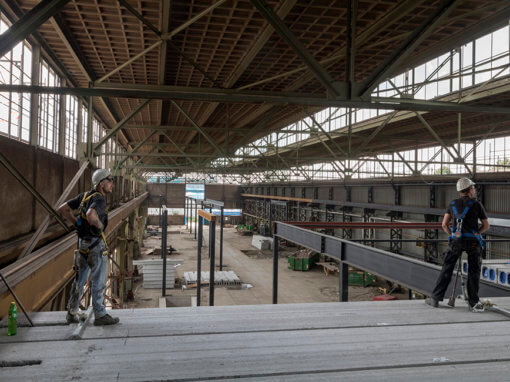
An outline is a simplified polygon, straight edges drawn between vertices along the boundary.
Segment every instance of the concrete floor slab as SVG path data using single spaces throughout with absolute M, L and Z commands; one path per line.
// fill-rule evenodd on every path
M 318 380 L 405 380 L 412 375 L 414 380 L 462 379 L 473 380 L 487 370 L 494 380 L 504 380 L 507 374 L 510 357 L 507 349 L 510 342 L 510 319 L 492 312 L 478 314 L 468 312 L 466 307 L 435 309 L 427 306 L 421 301 L 389 301 L 385 302 L 361 302 L 237 306 L 159 309 L 137 309 L 117 311 L 122 323 L 111 327 L 86 326 L 83 340 L 65 340 L 61 334 L 75 325 L 48 327 L 44 337 L 38 328 L 21 328 L 17 337 L 1 335 L 0 356 L 3 365 L 0 380 L 13 379 L 46 381 L 81 379 L 121 380 L 125 381 L 164 380 L 186 381 L 197 380 Z M 510 298 L 493 299 L 500 306 L 510 308 Z M 41 363 L 33 366 L 5 367 L 23 361 Z

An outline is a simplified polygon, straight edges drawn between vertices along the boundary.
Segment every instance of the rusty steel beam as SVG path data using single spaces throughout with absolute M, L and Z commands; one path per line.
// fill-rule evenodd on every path
M 28 256 L 4 268 L 2 272 L 14 291 L 28 311 L 37 311 L 44 307 L 48 301 L 72 279 L 74 273 L 72 269 L 73 253 L 76 246 L 76 233 L 72 232 L 34 252 Z M 113 237 L 117 229 L 124 220 L 128 218 L 132 211 L 139 206 L 147 197 L 149 193 L 144 193 L 111 212 L 109 216 L 109 224 L 106 232 L 107 240 Z M 0 285 L 0 317 L 5 316 L 12 298 L 8 290 L 4 285 Z
M 19 257 L 21 259 L 27 256 L 34 248 L 41 238 L 45 232 L 49 224 L 50 220 L 49 214 L 40 225 L 35 233 L 32 237 L 29 242 L 23 250 Z M 87 159 L 82 165 L 57 201 L 54 205 L 53 209 L 57 210 L 61 204 L 65 201 L 69 194 L 76 184 L 85 170 L 88 166 L 90 162 Z

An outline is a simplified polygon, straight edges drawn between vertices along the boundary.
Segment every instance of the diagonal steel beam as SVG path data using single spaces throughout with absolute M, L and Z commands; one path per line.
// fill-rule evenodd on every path
M 296 169 L 308 180 L 310 180 L 310 178 L 306 173 L 301 167 L 302 166 L 296 166 Z M 276 152 L 276 156 L 290 169 L 292 168 L 284 158 L 280 156 L 278 152 Z M 252 147 L 256 149 L 261 155 L 261 156 L 266 158 L 267 160 L 267 155 L 266 155 L 255 145 L 254 145 L 250 147 Z M 266 142 L 266 144 L 268 144 L 266 136 L 264 139 Z
M 344 95 L 335 84 L 334 80 L 330 75 L 314 57 L 310 54 L 306 48 L 296 37 L 277 15 L 273 11 L 264 0 L 250 0 L 251 2 L 263 16 L 273 27 L 276 31 L 291 47 L 305 63 L 320 81 L 333 96 Z
M 61 217 L 53 208 L 43 197 L 24 177 L 6 157 L 0 151 L 0 162 L 36 199 L 57 221 L 67 232 L 71 232 L 71 230 L 64 221 Z
M 319 124 L 312 114 L 309 114 L 308 112 L 306 113 L 313 122 L 317 127 L 331 142 L 342 154 L 347 155 L 347 153 L 337 144 L 329 133 L 325 131 L 323 127 Z M 310 131 L 312 131 L 311 127 L 309 126 L 310 127 Z M 320 140 L 320 135 L 318 135 L 318 136 Z
M 393 175 L 395 174 L 390 174 L 390 173 L 386 168 L 382 162 L 378 157 L 377 155 L 373 157 L 377 160 L 377 161 L 388 176 L 390 180 L 393 179 Z
M 319 134 L 318 138 L 320 142 L 327 150 L 333 157 L 336 160 L 330 163 L 336 168 L 339 175 L 344 175 L 344 173 L 345 169 L 341 169 L 340 166 L 338 166 L 336 162 L 341 163 L 341 159 L 337 157 L 336 153 L 325 143 L 320 135 Z M 311 126 L 304 120 L 303 119 L 303 123 L 305 123 L 308 127 L 310 131 L 313 131 Z
M 236 66 L 227 79 L 223 84 L 223 88 L 230 88 L 236 84 L 236 83 L 266 44 L 273 33 L 273 29 L 269 24 L 261 30 L 256 38 L 249 48 L 245 55 L 241 57 Z M 277 15 L 282 19 L 286 17 L 297 2 L 297 0 L 282 0 L 277 11 Z M 220 104 L 218 103 L 210 103 L 200 115 L 197 120 L 200 125 L 204 125 Z M 188 143 L 193 139 L 195 135 L 191 134 L 187 143 Z
M 98 149 L 103 145 L 123 127 L 129 120 L 147 105 L 149 104 L 151 100 L 146 100 L 140 104 L 134 109 L 112 129 L 96 144 L 95 144 L 93 148 L 93 152 L 97 152 Z
M 355 44 L 360 47 L 359 49 L 361 50 L 367 47 L 366 43 L 371 39 L 374 34 L 399 20 L 401 18 L 406 16 L 408 12 L 413 9 L 423 1 L 415 0 L 404 0 L 396 5 L 386 14 L 359 33 L 355 40 Z M 239 90 L 248 88 L 289 76 L 307 70 L 308 66 L 304 65 L 296 69 L 285 72 L 238 88 Z M 346 56 L 346 47 L 344 46 L 331 56 L 320 61 L 323 66 L 338 62 Z M 285 90 L 298 89 L 311 79 L 310 73 L 308 71 L 301 80 L 297 81 L 291 88 Z
M 49 224 L 50 219 L 50 215 L 47 215 L 27 244 L 20 255 L 19 254 L 18 260 L 23 258 L 30 254 L 46 230 Z M 87 159 L 86 159 L 80 168 L 68 185 L 62 194 L 54 205 L 54 210 L 58 209 L 61 204 L 66 200 L 69 194 L 76 184 L 90 163 Z
M 135 155 L 140 148 L 157 132 L 159 132 L 157 130 L 153 130 L 153 131 L 134 147 L 130 154 Z M 114 171 L 114 175 L 115 175 L 120 167 L 128 160 L 129 156 L 127 156 L 119 162 L 117 164 Z
M 401 152 L 396 151 L 395 153 L 402 161 L 410 170 L 413 175 L 416 171 L 416 170 L 411 167 L 408 162 L 400 153 Z
M 365 82 L 358 94 L 358 96 L 365 98 L 370 96 L 371 92 L 379 83 L 392 75 L 396 68 L 398 68 L 414 51 L 443 21 L 463 0 L 445 0 L 440 5 L 427 19 L 427 20 L 418 27 L 404 42 L 400 47 L 393 52 Z
M 361 152 L 377 135 L 391 120 L 397 113 L 395 110 L 394 112 L 390 113 L 388 117 L 384 120 L 382 124 L 375 129 L 362 143 L 355 151 L 353 154 L 354 157 L 360 154 Z
M 166 133 L 163 133 L 163 134 L 169 141 L 178 151 L 181 155 L 185 157 L 188 161 L 190 161 L 193 166 L 195 166 L 198 164 L 190 158 L 189 155 L 184 152 Z
M 154 25 L 141 15 L 125 0 L 118 0 L 119 3 L 123 6 L 131 13 L 136 17 L 145 25 L 154 32 L 157 36 L 161 36 L 162 34 Z M 171 1 L 164 1 L 163 3 L 163 7 L 169 6 L 170 2 Z M 165 20 L 164 16 L 169 14 L 166 12 L 164 10 L 162 14 L 163 18 L 163 22 L 165 22 Z
M 234 163 L 222 149 L 222 148 L 217 145 L 213 138 L 198 125 L 181 106 L 176 103 L 175 101 L 171 100 L 171 104 L 178 109 L 178 110 L 195 128 L 200 134 L 204 136 L 209 143 L 213 146 L 217 153 L 226 158 L 233 164 L 235 165 Z
M 22 41 L 35 31 L 39 26 L 45 22 L 51 17 L 60 11 L 69 0 L 43 0 L 36 5 L 15 23 L 5 32 L 0 37 L 0 57 L 4 56 L 9 51 L 17 44 Z

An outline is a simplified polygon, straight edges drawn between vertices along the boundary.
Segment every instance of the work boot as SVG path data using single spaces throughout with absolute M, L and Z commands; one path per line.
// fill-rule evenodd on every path
M 94 320 L 94 324 L 95 326 L 114 325 L 118 323 L 119 322 L 119 318 L 115 317 L 116 318 L 109 316 L 111 315 L 107 314 L 103 316 Z
M 475 305 L 471 306 L 469 306 L 469 310 L 472 312 L 479 313 L 484 312 L 485 308 L 484 304 L 479 301 Z
M 79 323 L 79 317 L 77 315 L 73 314 L 72 313 L 68 311 L 66 315 L 66 321 L 68 324 L 75 323 Z
M 431 306 L 431 307 L 438 308 L 439 306 L 439 302 L 435 299 L 432 297 L 430 297 L 425 299 L 425 303 Z

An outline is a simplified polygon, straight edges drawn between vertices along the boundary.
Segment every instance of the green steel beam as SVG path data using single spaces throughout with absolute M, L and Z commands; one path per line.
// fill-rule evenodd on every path
M 383 64 L 381 64 L 365 82 L 358 94 L 361 98 L 369 97 L 374 88 L 378 86 L 378 84 L 394 74 L 396 68 L 400 66 L 415 50 L 443 21 L 463 0 L 444 0 L 430 15 L 401 45 L 399 48 L 394 50 L 388 57 Z
M 273 11 L 264 0 L 251 0 L 251 2 L 263 16 L 273 27 L 276 31 L 289 45 L 295 52 L 300 57 L 319 80 L 333 96 L 342 95 L 338 85 L 325 69 L 321 65 L 308 51 L 306 48 L 296 37 L 280 18 Z
M 149 101 L 151 100 L 145 100 L 145 101 L 141 103 L 134 109 L 112 129 L 96 144 L 95 144 L 93 148 L 93 152 L 97 153 L 97 150 L 104 144 L 122 128 L 128 121 L 142 109 L 151 102 Z
M 36 30 L 42 24 L 62 9 L 69 0 L 43 0 L 37 4 L 27 13 L 22 17 L 0 36 L 0 57 L 2 57 L 19 43 L 25 39 Z
M 455 102 L 432 101 L 379 97 L 373 97 L 370 101 L 358 100 L 330 99 L 311 94 L 253 91 L 241 91 L 226 89 L 202 88 L 191 88 L 168 86 L 156 86 L 125 84 L 114 84 L 108 83 L 90 88 L 74 88 L 0 84 L 0 92 L 30 93 L 41 94 L 68 94 L 78 96 L 99 96 L 144 99 L 173 99 L 241 103 L 293 104 L 323 107 L 345 107 L 370 109 L 426 111 L 477 112 L 503 114 L 510 114 L 510 107 L 504 107 L 474 104 L 459 104 Z

